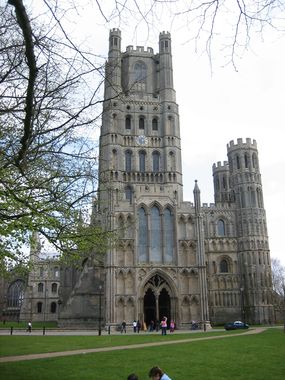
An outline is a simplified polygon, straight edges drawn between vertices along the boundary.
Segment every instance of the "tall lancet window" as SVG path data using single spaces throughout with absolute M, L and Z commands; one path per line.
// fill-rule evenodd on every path
M 159 152 L 155 151 L 155 153 L 154 151 L 152 155 L 153 161 L 153 172 L 157 172 L 156 173 L 160 171 L 160 156 Z
M 158 205 L 154 205 L 148 213 L 144 207 L 140 207 L 138 210 L 138 262 L 159 263 L 170 263 L 174 262 L 175 243 L 174 214 L 168 206 L 162 213 Z
M 132 152 L 128 150 L 128 151 L 125 152 L 125 170 L 127 171 L 131 171 L 132 167 Z
M 148 231 L 147 224 L 147 216 L 144 208 L 142 206 L 139 210 L 139 218 L 138 245 L 138 256 L 139 262 L 146 262 L 147 260 L 147 246 L 148 236 L 147 229 Z
M 173 220 L 173 216 L 171 212 L 167 207 L 164 212 L 164 261 L 168 263 L 172 262 L 173 261 L 174 241 L 174 235 Z
M 139 171 L 142 173 L 144 173 L 146 169 L 145 166 L 146 156 L 146 152 L 144 151 L 140 151 L 139 154 Z
M 147 73 L 147 69 L 146 65 L 142 62 L 137 62 L 134 67 L 134 72 L 135 82 L 144 82 L 146 81 Z
M 218 222 L 218 236 L 225 236 L 225 224 L 223 220 L 221 219 L 219 219 Z
M 151 208 L 151 229 L 150 250 L 150 262 L 162 262 L 162 257 L 161 236 L 161 218 L 159 208 L 155 206 Z

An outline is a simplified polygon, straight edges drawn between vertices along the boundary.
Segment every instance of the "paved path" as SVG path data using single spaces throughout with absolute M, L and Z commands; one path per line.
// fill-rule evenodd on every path
M 148 343 L 127 345 L 123 346 L 119 346 L 105 347 L 90 349 L 84 349 L 68 351 L 47 353 L 33 354 L 16 356 L 2 357 L 0 359 L 0 363 L 10 362 L 31 360 L 36 359 L 45 359 L 55 357 L 59 357 L 86 354 L 100 352 L 105 352 L 121 350 L 128 350 L 137 348 L 148 347 L 154 347 L 158 346 L 176 344 L 180 344 L 199 341 L 203 340 L 214 339 L 220 339 L 232 337 L 241 336 L 259 333 L 263 332 L 266 328 L 261 327 L 257 328 L 254 328 L 240 334 L 230 334 L 218 336 L 208 336 L 195 339 L 191 338 L 183 340 L 177 340 L 162 342 L 154 342 Z

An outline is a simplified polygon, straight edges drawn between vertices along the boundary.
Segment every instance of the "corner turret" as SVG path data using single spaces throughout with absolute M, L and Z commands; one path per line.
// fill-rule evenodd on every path
M 109 49 L 108 60 L 105 67 L 105 77 L 106 75 L 105 84 L 105 94 L 104 98 L 109 99 L 113 98 L 117 96 L 122 92 L 121 81 L 121 31 L 115 28 L 110 30 L 109 41 Z
M 213 164 L 212 168 L 214 188 L 214 195 L 215 203 L 218 204 L 226 204 L 230 203 L 234 201 L 234 197 L 231 193 L 230 185 L 229 180 L 229 166 L 227 161 L 223 161 L 223 166 L 220 161 L 216 163 L 218 164 Z
M 160 67 L 160 96 L 162 100 L 176 102 L 176 96 L 173 83 L 173 68 L 172 64 L 171 45 L 171 36 L 169 32 L 161 32 L 159 36 L 159 45 Z

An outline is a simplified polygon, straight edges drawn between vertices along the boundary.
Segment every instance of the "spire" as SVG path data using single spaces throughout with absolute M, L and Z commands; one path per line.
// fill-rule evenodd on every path
M 198 186 L 197 180 L 195 180 L 195 184 L 193 192 L 194 196 L 195 212 L 198 213 L 200 212 L 201 207 L 200 194 L 200 190 Z

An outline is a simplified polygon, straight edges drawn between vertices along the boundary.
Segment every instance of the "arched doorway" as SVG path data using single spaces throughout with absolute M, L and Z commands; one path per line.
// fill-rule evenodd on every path
M 146 283 L 145 287 L 145 291 L 143 301 L 144 320 L 147 326 L 149 325 L 152 320 L 155 323 L 160 320 L 166 315 L 169 323 L 171 316 L 171 291 L 169 286 L 165 280 L 160 275 L 155 275 Z
M 147 325 L 148 326 L 152 320 L 154 323 L 156 320 L 156 302 L 155 295 L 151 288 L 148 288 L 144 296 L 144 318 Z
M 164 288 L 163 288 L 160 293 L 159 296 L 159 320 L 161 321 L 164 316 L 165 318 L 165 315 L 168 319 L 168 322 L 170 322 L 171 306 L 170 297 L 166 289 Z

